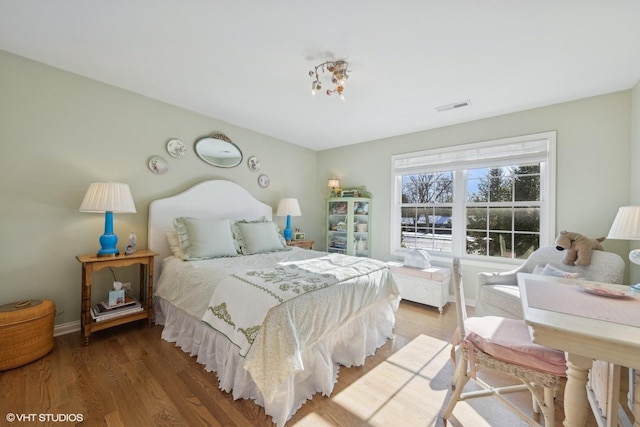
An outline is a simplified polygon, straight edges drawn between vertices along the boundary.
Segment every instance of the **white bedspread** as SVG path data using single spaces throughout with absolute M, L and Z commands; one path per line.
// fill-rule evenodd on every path
M 162 273 L 154 290 L 154 295 L 160 297 L 196 318 L 200 320 L 206 311 L 212 294 L 219 282 L 234 273 L 240 273 L 249 269 L 259 270 L 272 267 L 280 262 L 287 262 L 313 258 L 323 255 L 319 252 L 294 248 L 290 251 L 278 252 L 255 255 L 213 259 L 187 262 L 172 256 L 165 258 L 162 265 Z
M 337 363 L 349 366 L 358 365 L 390 336 L 399 297 L 397 288 L 385 263 L 363 258 L 329 256 L 325 253 L 295 248 L 291 251 L 204 261 L 185 262 L 173 257 L 166 258 L 155 294 L 164 310 L 156 313 L 156 321 L 164 324 L 164 316 L 168 316 L 163 336 L 197 357 L 208 369 L 217 371 L 221 389 L 233 392 L 234 398 L 250 398 L 257 401 L 280 427 L 314 391 L 330 394 L 337 375 Z M 279 297 L 289 302 L 265 309 L 267 313 L 257 332 L 253 334 L 253 342 L 245 352 L 218 333 L 207 327 L 202 320 L 215 291 L 227 287 L 227 294 L 243 283 L 247 289 L 256 287 L 246 282 L 261 286 L 270 281 L 277 282 Z M 286 273 L 288 266 L 299 275 L 296 283 L 280 282 L 281 275 L 274 266 L 278 264 Z M 236 322 L 234 313 L 234 323 L 245 326 L 258 324 L 258 318 Z M 203 335 L 198 323 L 212 332 L 214 336 Z M 244 295 L 244 304 L 251 298 L 255 289 Z M 309 274 L 314 271 L 321 274 L 320 282 Z M 180 312 L 190 315 L 191 320 L 181 317 Z
M 203 321 L 230 339 L 239 349 L 240 355 L 245 357 L 244 367 L 248 370 L 267 401 L 272 398 L 278 385 L 286 378 L 304 369 L 301 360 L 301 354 L 307 347 L 370 304 L 381 299 L 395 299 L 398 293 L 393 282 L 384 276 L 388 273 L 386 263 L 367 258 L 348 257 L 336 254 L 329 254 L 319 258 L 294 262 L 282 262 L 277 267 L 261 270 L 248 270 L 234 274 L 220 282 L 214 291 Z

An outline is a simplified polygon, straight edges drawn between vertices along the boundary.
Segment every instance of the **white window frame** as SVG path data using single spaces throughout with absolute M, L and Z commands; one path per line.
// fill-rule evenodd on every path
M 465 236 L 466 232 L 465 209 L 466 205 L 465 180 L 466 170 L 479 167 L 494 167 L 520 164 L 533 161 L 540 162 L 540 246 L 553 244 L 555 236 L 556 131 L 545 132 L 460 145 L 449 147 L 395 155 L 391 156 L 391 192 L 390 255 L 403 257 L 407 250 L 400 246 L 401 238 L 400 233 L 402 190 L 402 176 L 414 173 L 427 173 L 447 171 L 454 171 L 454 192 L 452 242 L 452 253 L 428 251 L 432 257 L 453 257 L 472 258 L 494 262 L 515 262 L 510 259 L 486 256 L 466 254 Z

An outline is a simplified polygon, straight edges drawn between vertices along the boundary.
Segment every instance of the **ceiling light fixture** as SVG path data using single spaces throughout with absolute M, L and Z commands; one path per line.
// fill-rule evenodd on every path
M 345 61 L 341 60 L 335 61 L 327 61 L 316 66 L 314 70 L 309 70 L 309 76 L 315 79 L 312 84 L 312 95 L 315 95 L 317 91 L 322 90 L 322 84 L 320 80 L 319 72 L 323 73 L 327 72 L 330 73 L 331 81 L 335 86 L 333 89 L 327 89 L 325 93 L 329 96 L 334 93 L 338 94 L 340 98 L 344 100 L 344 96 L 343 94 L 345 81 L 349 78 L 348 73 L 348 68 L 349 64 Z

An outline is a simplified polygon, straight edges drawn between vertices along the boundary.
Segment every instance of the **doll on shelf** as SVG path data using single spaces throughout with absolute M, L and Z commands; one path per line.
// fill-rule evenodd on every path
M 125 249 L 125 254 L 128 255 L 135 253 L 136 249 L 136 244 L 137 240 L 136 236 L 132 231 L 129 236 L 129 242 Z

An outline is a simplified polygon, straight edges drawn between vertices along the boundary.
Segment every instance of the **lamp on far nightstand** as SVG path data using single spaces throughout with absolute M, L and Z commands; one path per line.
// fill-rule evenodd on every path
M 86 193 L 79 210 L 82 212 L 105 213 L 105 232 L 99 239 L 101 247 L 97 254 L 99 257 L 114 256 L 119 254 L 117 247 L 118 237 L 113 232 L 113 213 L 137 213 L 129 186 L 123 183 L 109 182 L 95 182 L 90 184 L 89 188 Z
M 291 220 L 291 216 L 301 216 L 301 212 L 297 198 L 285 198 L 280 200 L 277 211 L 276 216 L 286 216 L 286 226 L 283 232 L 284 237 L 287 241 L 291 241 L 293 232 L 292 231 L 290 222 Z
M 340 180 L 335 178 L 332 178 L 328 180 L 327 188 L 328 187 L 332 189 L 331 196 L 329 197 L 337 197 L 336 187 L 337 188 L 341 187 L 340 186 Z

